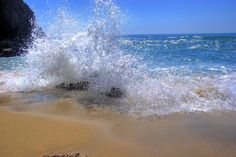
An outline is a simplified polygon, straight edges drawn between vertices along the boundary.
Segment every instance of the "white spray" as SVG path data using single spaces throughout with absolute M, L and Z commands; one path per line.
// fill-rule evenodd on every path
M 119 109 L 137 115 L 161 115 L 175 112 L 188 111 L 207 111 L 217 109 L 235 109 L 235 96 L 227 89 L 221 88 L 216 84 L 223 84 L 220 79 L 206 77 L 180 76 L 173 74 L 173 69 L 160 69 L 151 72 L 147 67 L 140 62 L 138 57 L 124 52 L 120 47 L 121 43 L 120 32 L 120 9 L 114 4 L 112 0 L 95 0 L 94 3 L 93 15 L 85 31 L 81 32 L 79 22 L 68 15 L 63 10 L 59 10 L 57 20 L 50 28 L 46 38 L 36 39 L 26 58 L 27 66 L 24 70 L 22 77 L 13 77 L 9 75 L 3 79 L 7 80 L 5 85 L 1 87 L 12 91 L 25 91 L 40 90 L 46 88 L 55 88 L 55 86 L 63 82 L 73 83 L 85 80 L 90 82 L 90 86 L 89 91 L 97 93 L 104 93 L 109 91 L 113 87 L 120 88 L 126 92 L 125 102 Z

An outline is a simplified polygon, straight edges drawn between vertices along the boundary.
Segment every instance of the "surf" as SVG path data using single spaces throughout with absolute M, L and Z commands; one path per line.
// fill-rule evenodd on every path
M 146 116 L 165 115 L 178 112 L 207 112 L 217 110 L 236 110 L 236 89 L 231 85 L 235 82 L 236 74 L 232 73 L 225 75 L 194 75 L 189 67 L 172 67 L 164 68 L 160 67 L 154 68 L 150 68 L 147 61 L 143 56 L 132 53 L 122 47 L 128 44 L 134 47 L 137 45 L 131 40 L 122 38 L 121 25 L 122 19 L 120 15 L 123 11 L 111 0 L 94 0 L 93 5 L 93 13 L 84 31 L 80 30 L 79 21 L 71 16 L 64 9 L 59 9 L 57 16 L 54 22 L 50 24 L 49 29 L 44 38 L 34 38 L 34 44 L 28 49 L 29 53 L 23 57 L 23 63 L 11 72 L 8 71 L 1 74 L 1 84 L 0 88 L 2 92 L 26 92 L 50 90 L 59 90 L 55 88 L 62 83 L 67 84 L 85 81 L 89 83 L 87 91 L 94 94 L 93 98 L 101 94 L 108 93 L 115 88 L 119 88 L 125 93 L 125 97 L 120 98 L 117 106 L 117 110 L 131 115 L 142 116 Z M 101 103 L 107 104 L 105 99 L 101 97 Z M 177 42 L 186 42 L 182 40 Z M 176 45 L 176 42 L 171 43 Z

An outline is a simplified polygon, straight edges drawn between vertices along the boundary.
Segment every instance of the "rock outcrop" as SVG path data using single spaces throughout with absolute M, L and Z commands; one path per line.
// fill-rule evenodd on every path
M 60 154 L 46 155 L 42 157 L 81 157 L 80 154 L 81 153 L 76 153 L 72 154 Z
M 27 47 L 32 39 L 32 33 L 34 29 L 36 26 L 35 17 L 33 12 L 26 3 L 22 0 L 0 0 L 0 57 L 9 57 L 18 55 L 22 54 L 24 49 L 27 48 Z
M 113 98 L 124 98 L 125 96 L 125 91 L 122 91 L 120 88 L 112 87 L 110 91 L 111 92 L 106 93 L 107 96 Z
M 56 86 L 57 89 L 64 89 L 70 91 L 86 90 L 89 89 L 89 82 L 87 81 L 79 81 L 81 82 L 73 83 L 66 83 L 64 82 Z M 107 96 L 113 98 L 124 98 L 125 96 L 125 91 L 121 90 L 120 88 L 112 87 L 110 91 L 104 94 Z
M 87 90 L 89 87 L 89 82 L 87 81 L 79 81 L 81 82 L 73 83 L 62 83 L 56 86 L 57 89 L 65 89 L 69 91 L 78 90 Z

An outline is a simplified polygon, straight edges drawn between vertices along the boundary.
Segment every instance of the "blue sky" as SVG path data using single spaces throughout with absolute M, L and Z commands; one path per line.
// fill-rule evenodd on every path
M 115 0 L 115 3 L 124 11 L 126 16 L 125 21 L 123 28 L 124 33 L 131 34 L 154 34 L 187 33 L 236 33 L 236 0 Z M 91 8 L 92 0 L 23 0 L 30 6 L 35 10 L 36 14 L 39 24 L 45 27 L 48 21 L 53 18 L 54 14 L 58 8 L 65 7 L 72 13 L 77 13 L 82 21 L 86 21 L 88 19 L 91 12 Z

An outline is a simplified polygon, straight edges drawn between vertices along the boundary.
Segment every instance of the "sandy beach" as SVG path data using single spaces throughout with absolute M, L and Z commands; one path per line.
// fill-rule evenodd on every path
M 235 19 L 236 11 L 236 0 L 196 1 L 178 0 L 91 0 L 0 0 L 0 152 L 0 157 L 236 157 L 236 23 Z
M 163 157 L 174 156 L 180 157 L 189 156 L 220 157 L 224 156 L 231 157 L 235 156 L 236 138 L 236 117 L 235 112 L 227 112 L 175 114 L 169 116 L 163 117 L 137 118 L 110 111 L 109 112 L 105 109 L 93 108 L 82 108 L 71 99 L 62 99 L 55 101 L 44 103 L 33 103 L 25 105 L 24 102 L 25 98 L 11 94 L 5 94 L 0 96 L 0 156 L 5 157 L 40 157 L 44 155 L 56 153 L 58 154 L 78 152 L 83 156 L 94 157 L 113 157 L 117 156 L 138 157 L 148 156 L 152 157 L 157 156 Z

